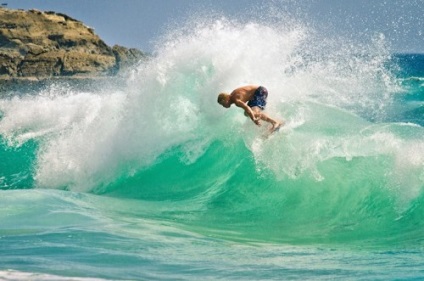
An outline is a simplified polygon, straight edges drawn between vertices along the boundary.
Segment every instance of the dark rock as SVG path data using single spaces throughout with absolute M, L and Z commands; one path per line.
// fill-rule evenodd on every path
M 116 59 L 116 65 L 115 72 L 125 70 L 138 63 L 141 61 L 145 60 L 147 57 L 144 53 L 139 50 L 134 48 L 129 49 L 118 45 L 114 45 L 112 49 Z

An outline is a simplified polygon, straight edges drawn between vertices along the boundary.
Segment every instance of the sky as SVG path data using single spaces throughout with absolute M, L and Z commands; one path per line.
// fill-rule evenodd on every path
M 359 40 L 366 40 L 370 35 L 382 33 L 390 45 L 390 49 L 396 53 L 424 53 L 424 0 L 121 0 L 1 0 L 11 9 L 34 9 L 59 12 L 81 21 L 93 28 L 98 35 L 110 46 L 117 44 L 127 47 L 134 47 L 146 52 L 153 52 L 155 43 L 170 29 L 183 23 L 191 14 L 212 11 L 228 18 L 241 18 L 254 14 L 255 10 L 261 11 L 258 7 L 265 5 L 271 5 L 293 17 L 297 17 L 305 24 L 324 29 L 333 36 L 341 35 L 346 36 Z

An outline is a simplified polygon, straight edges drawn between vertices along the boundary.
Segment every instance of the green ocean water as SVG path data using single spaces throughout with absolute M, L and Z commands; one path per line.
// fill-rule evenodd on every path
M 353 44 L 344 38 L 323 38 L 300 24 L 290 25 L 279 22 L 235 22 L 223 19 L 189 24 L 163 40 L 152 59 L 127 74 L 127 86 L 90 91 L 82 91 L 56 84 L 35 93 L 0 98 L 0 224 L 0 278 L 49 280 L 73 277 L 119 280 L 175 280 L 352 279 L 357 280 L 420 279 L 424 277 L 424 202 L 423 55 L 393 55 L 380 35 L 366 44 Z M 216 103 L 216 94 L 249 83 L 265 85 L 270 93 L 266 112 L 286 121 L 285 128 L 265 139 L 266 126 L 256 127 L 236 108 L 224 109 Z

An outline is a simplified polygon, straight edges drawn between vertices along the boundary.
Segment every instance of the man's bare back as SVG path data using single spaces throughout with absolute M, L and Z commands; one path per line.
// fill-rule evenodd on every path
M 265 109 L 268 92 L 266 88 L 262 86 L 250 85 L 237 88 L 230 93 L 232 94 L 222 93 L 218 95 L 218 103 L 222 105 L 223 107 L 228 108 L 233 104 L 245 110 L 245 115 L 251 118 L 254 123 L 259 126 L 261 125 L 260 120 L 262 120 L 272 124 L 270 131 L 272 132 L 279 129 L 285 122 L 275 120 L 266 114 L 261 111 Z
M 250 100 L 251 100 L 255 92 L 258 88 L 260 86 L 251 85 L 247 85 L 249 86 L 240 87 L 232 91 L 230 95 L 232 98 L 232 100 L 238 99 L 246 103 Z

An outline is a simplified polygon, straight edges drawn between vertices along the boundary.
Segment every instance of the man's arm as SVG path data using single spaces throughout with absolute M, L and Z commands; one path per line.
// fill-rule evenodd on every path
M 257 117 L 255 115 L 251 108 L 249 106 L 248 107 L 246 103 L 239 99 L 238 99 L 234 101 L 234 104 L 239 107 L 243 109 L 244 109 L 245 112 L 251 119 L 256 125 L 260 125 L 260 119 Z

